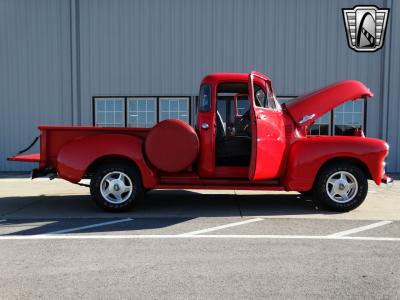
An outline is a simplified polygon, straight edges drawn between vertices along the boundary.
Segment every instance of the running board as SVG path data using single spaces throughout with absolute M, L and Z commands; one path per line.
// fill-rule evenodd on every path
M 176 176 L 166 177 L 162 177 L 159 184 L 154 188 L 161 189 L 213 189 L 240 190 L 284 190 L 284 187 L 280 184 L 279 180 L 253 181 L 246 180 L 240 179 L 201 179 L 196 176 L 186 176 L 180 177 Z

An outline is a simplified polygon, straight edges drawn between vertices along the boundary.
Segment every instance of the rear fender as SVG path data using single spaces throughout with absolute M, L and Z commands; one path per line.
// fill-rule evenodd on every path
M 150 188 L 156 185 L 158 181 L 158 176 L 147 164 L 143 156 L 143 143 L 142 139 L 132 136 L 121 134 L 104 134 L 100 135 L 95 135 L 82 138 L 78 138 L 67 143 L 61 148 L 57 157 L 57 167 L 58 175 L 62 178 L 75 183 L 80 181 L 91 164 L 100 158 L 108 156 L 118 156 L 126 158 L 132 161 L 140 171 L 144 187 Z
M 287 167 L 283 180 L 283 184 L 286 190 L 305 191 L 312 189 L 314 181 L 321 167 L 327 162 L 340 159 L 357 161 L 367 168 L 372 179 L 379 185 L 383 177 L 384 160 L 388 151 L 388 145 L 382 140 L 370 138 L 335 136 L 328 136 L 326 137 L 309 137 L 299 140 L 292 144 L 289 153 Z

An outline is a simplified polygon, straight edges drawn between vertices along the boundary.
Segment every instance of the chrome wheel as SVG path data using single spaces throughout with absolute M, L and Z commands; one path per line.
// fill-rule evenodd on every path
M 355 176 L 348 172 L 344 171 L 340 171 L 331 175 L 328 179 L 326 183 L 326 191 L 330 199 L 338 203 L 346 203 L 352 201 L 357 194 L 358 190 L 358 184 Z
M 105 200 L 113 204 L 120 204 L 124 202 L 129 199 L 132 194 L 134 190 L 134 186 L 129 176 L 122 172 L 118 171 L 114 171 L 105 175 L 101 181 L 100 188 L 101 194 Z

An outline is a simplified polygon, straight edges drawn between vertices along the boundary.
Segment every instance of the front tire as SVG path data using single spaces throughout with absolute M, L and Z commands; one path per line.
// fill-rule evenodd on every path
M 97 205 L 104 210 L 111 212 L 119 212 L 126 211 L 132 208 L 143 195 L 143 189 L 140 176 L 135 167 L 120 163 L 107 163 L 99 167 L 91 180 L 90 189 L 92 198 Z
M 337 163 L 325 167 L 319 174 L 314 186 L 314 194 L 318 203 L 319 203 L 324 207 L 331 210 L 341 212 L 346 212 L 354 209 L 361 205 L 365 199 L 368 191 L 368 183 L 367 178 L 362 169 L 355 165 L 347 163 Z

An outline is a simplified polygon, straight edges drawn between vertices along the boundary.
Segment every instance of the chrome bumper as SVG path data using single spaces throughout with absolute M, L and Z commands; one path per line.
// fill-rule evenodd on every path
M 391 186 L 392 186 L 394 181 L 393 178 L 390 177 L 386 175 L 385 174 L 381 181 L 383 183 L 390 187 Z

